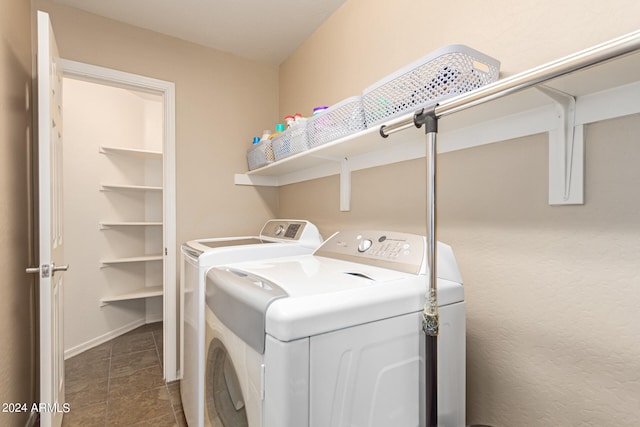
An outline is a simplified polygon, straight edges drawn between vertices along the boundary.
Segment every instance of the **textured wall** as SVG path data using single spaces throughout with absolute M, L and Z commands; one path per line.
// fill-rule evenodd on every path
M 271 128 L 277 119 L 277 67 L 254 62 L 225 53 L 107 19 L 46 0 L 35 0 L 36 7 L 49 12 L 58 43 L 60 55 L 64 58 L 174 82 L 176 86 L 176 159 L 177 203 L 177 243 L 209 235 L 235 234 L 252 232 L 272 215 L 277 203 L 277 193 L 275 189 L 238 188 L 233 183 L 233 173 L 246 169 L 246 149 L 250 147 L 252 137 L 263 129 Z
M 34 333 L 34 281 L 32 276 L 25 273 L 25 268 L 30 264 L 30 206 L 28 200 L 30 181 L 28 176 L 31 127 L 32 122 L 30 106 L 31 74 L 31 51 L 30 2 L 24 1 L 0 0 L 0 15 L 0 238 L 3 243 L 0 248 L 2 278 L 0 282 L 0 348 L 0 404 L 9 402 L 31 404 L 34 397 L 35 364 Z M 29 414 L 0 412 L 0 426 L 24 426 Z
M 548 146 L 544 134 L 441 155 L 439 165 L 439 238 L 454 247 L 465 280 L 468 309 L 467 332 L 467 422 L 501 426 L 636 426 L 640 415 L 640 327 L 636 316 L 640 295 L 640 198 L 639 193 L 640 117 L 634 116 L 590 125 L 586 127 L 585 206 L 550 207 L 547 202 Z M 464 43 L 500 59 L 504 77 L 638 29 L 639 3 L 630 1 L 533 1 L 445 2 L 350 0 L 280 66 L 280 115 L 301 110 L 308 115 L 314 105 L 329 104 L 358 93 L 389 73 L 445 44 Z M 317 223 L 326 236 L 339 229 L 369 227 L 425 233 L 425 160 L 418 160 L 356 172 L 352 176 L 352 212 L 339 212 L 338 177 L 285 186 L 280 191 L 279 215 L 307 218 Z

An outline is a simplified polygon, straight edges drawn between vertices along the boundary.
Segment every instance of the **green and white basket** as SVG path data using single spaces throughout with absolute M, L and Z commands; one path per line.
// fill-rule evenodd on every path
M 309 148 L 315 147 L 340 138 L 360 131 L 366 129 L 362 99 L 360 96 L 353 96 L 342 101 L 330 107 L 325 111 L 308 119 L 307 124 L 307 129 Z

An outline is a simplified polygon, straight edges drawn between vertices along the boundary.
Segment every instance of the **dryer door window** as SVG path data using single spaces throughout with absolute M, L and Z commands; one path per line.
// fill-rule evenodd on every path
M 226 427 L 248 427 L 248 423 L 246 413 L 244 399 L 242 395 L 242 391 L 231 359 L 222 343 L 218 340 L 214 338 L 209 348 L 207 357 L 206 390 L 206 402 L 207 412 L 212 425 L 216 425 L 213 420 L 218 420 Z

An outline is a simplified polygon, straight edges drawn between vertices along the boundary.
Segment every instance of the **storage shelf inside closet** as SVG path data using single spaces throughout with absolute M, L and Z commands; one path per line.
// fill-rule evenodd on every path
M 103 298 L 100 299 L 100 305 L 103 306 L 107 304 L 120 301 L 124 301 L 136 299 L 142 299 L 163 296 L 163 288 L 162 284 L 157 286 L 150 286 L 138 289 L 125 293 Z
M 103 267 L 119 264 L 123 264 L 143 262 L 162 261 L 163 258 L 161 254 L 157 255 L 150 255 L 131 257 L 126 257 L 110 259 L 104 259 L 100 261 Z
M 135 273 L 139 276 L 130 283 L 125 284 L 131 289 L 111 295 L 100 298 L 100 306 L 121 301 L 151 298 L 163 295 L 163 283 L 157 284 L 157 278 L 148 277 L 150 267 L 154 266 L 151 270 L 155 269 L 157 263 L 164 263 L 164 257 L 162 253 L 152 253 L 162 251 L 157 236 L 158 231 L 162 232 L 164 224 L 155 218 L 162 218 L 161 195 L 163 191 L 163 186 L 141 184 L 137 183 L 133 184 L 126 183 L 126 178 L 124 183 L 100 183 L 100 192 L 118 192 L 128 194 L 144 206 L 144 212 L 139 212 L 139 219 L 110 218 L 99 222 L 99 227 L 105 234 L 113 239 L 118 239 L 126 235 L 130 239 L 139 241 L 140 256 L 106 256 L 100 260 L 100 268 L 114 267 L 139 264 L 145 265 Z M 144 171 L 144 175 L 158 176 L 162 170 L 163 152 L 137 148 L 107 146 L 101 145 L 98 152 L 108 157 L 113 165 L 118 170 L 133 166 L 134 170 Z M 128 203 L 127 199 L 114 199 L 114 204 Z
M 157 186 L 135 185 L 119 184 L 100 184 L 100 191 L 152 191 L 161 192 L 164 188 Z
M 153 159 L 162 160 L 162 152 L 158 151 L 139 149 L 121 147 L 103 146 L 99 146 L 99 152 L 103 154 L 110 155 L 117 155 L 134 156 L 149 159 Z
M 438 152 L 449 152 L 540 133 L 549 133 L 550 145 L 557 142 L 562 149 L 550 156 L 550 204 L 581 204 L 583 172 L 582 167 L 582 126 L 593 122 L 640 113 L 640 54 L 637 50 L 559 77 L 540 81 L 536 86 L 494 99 L 484 99 L 482 103 L 439 119 Z M 424 157 L 426 153 L 423 130 L 417 129 L 396 133 L 384 139 L 380 135 L 380 125 L 376 126 L 291 156 L 246 173 L 236 174 L 234 178 L 237 185 L 280 186 L 335 175 L 341 176 L 341 210 L 349 210 L 350 188 L 349 172 Z M 471 99 L 481 88 L 439 103 L 444 106 L 457 100 Z M 575 188 L 559 188 L 566 184 L 563 175 L 570 175 Z M 574 127 L 570 142 L 563 129 Z M 520 74 L 525 74 L 554 63 L 550 63 Z M 640 40 L 640 32 L 631 34 Z M 406 117 L 413 117 L 413 110 Z M 500 83 L 499 81 L 484 88 Z M 556 181 L 554 175 L 560 175 Z
M 114 227 L 151 227 L 162 226 L 163 224 L 162 222 L 142 221 L 100 221 L 99 225 L 101 229 L 108 229 Z

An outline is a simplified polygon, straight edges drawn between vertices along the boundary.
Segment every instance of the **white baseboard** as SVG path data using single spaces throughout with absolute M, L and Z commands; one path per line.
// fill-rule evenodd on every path
M 161 322 L 163 321 L 163 317 L 162 313 L 160 313 L 156 315 L 148 315 L 145 320 L 146 325 L 147 324 L 152 323 Z
M 66 360 L 74 356 L 99 345 L 128 332 L 149 322 L 142 318 L 116 329 L 71 348 L 64 351 L 64 359 Z

